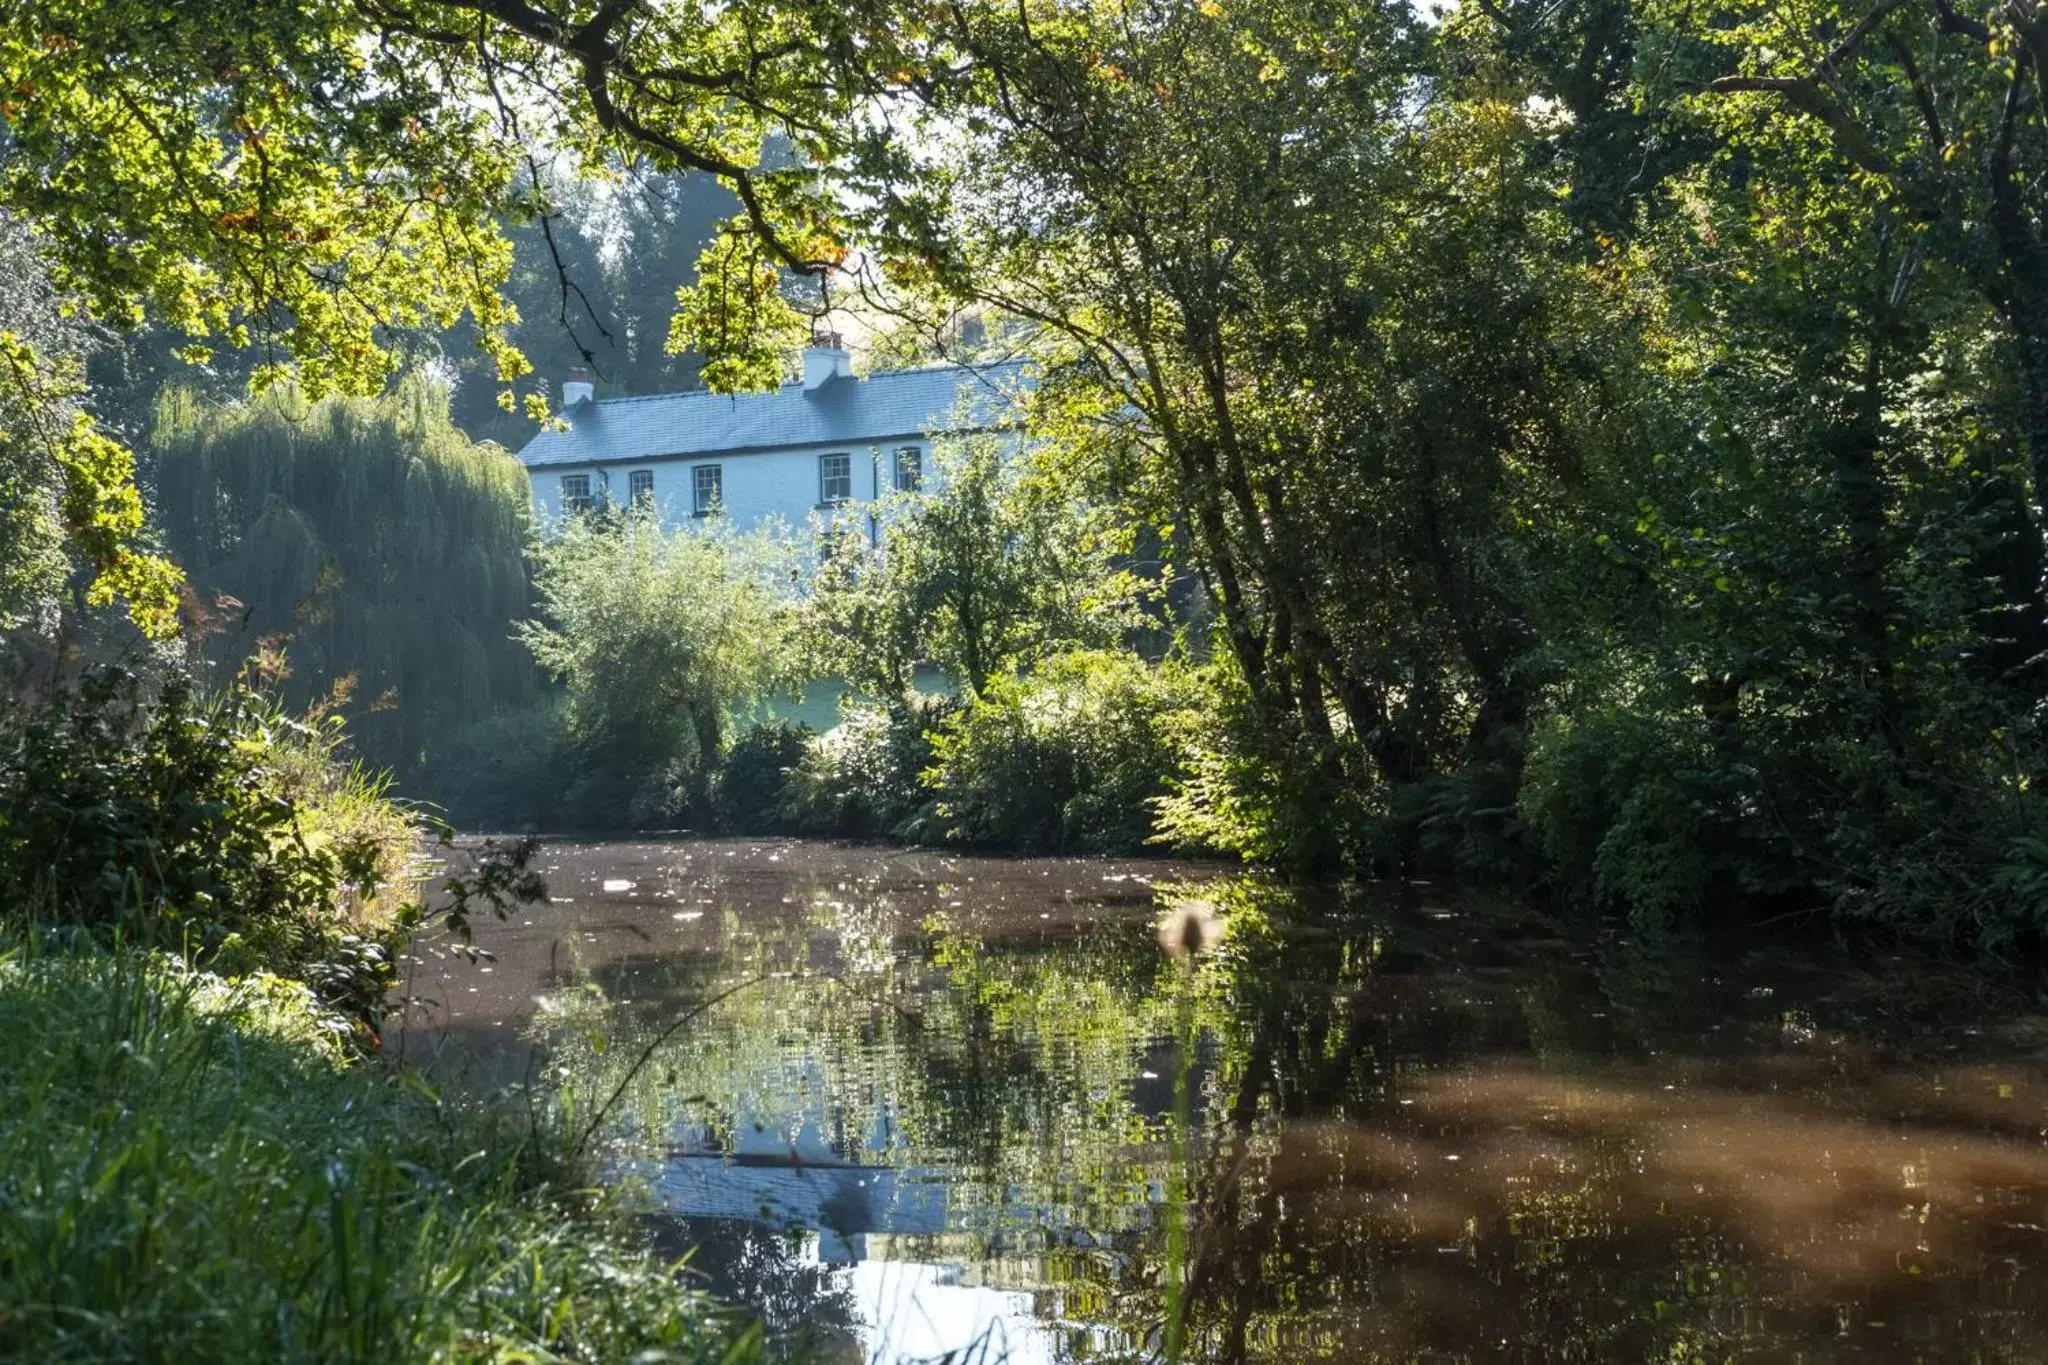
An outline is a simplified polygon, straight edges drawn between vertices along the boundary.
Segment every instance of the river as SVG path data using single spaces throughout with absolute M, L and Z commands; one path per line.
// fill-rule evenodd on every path
M 545 1076 L 600 1125 L 605 1169 L 644 1196 L 654 1237 L 720 1293 L 763 1313 L 779 1349 L 822 1360 L 1420 1360 L 2048 1360 L 2048 1023 L 2018 990 L 1951 966 L 1569 932 L 1503 897 L 1452 896 L 1425 884 L 1310 893 L 1207 866 L 1135 861 L 1003 860 L 797 842 L 679 840 L 549 845 L 550 902 L 477 933 L 493 962 L 424 961 L 413 988 L 431 999 L 396 1040 L 413 1057 L 487 1087 Z

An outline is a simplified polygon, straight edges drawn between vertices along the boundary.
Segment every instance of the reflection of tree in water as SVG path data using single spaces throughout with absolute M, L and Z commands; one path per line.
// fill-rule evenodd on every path
M 805 888 L 782 916 L 735 915 L 716 955 L 613 969 L 605 992 L 634 1001 L 602 1056 L 559 1045 L 576 1074 L 615 1084 L 640 1029 L 760 969 L 831 974 L 765 982 L 678 1037 L 634 1084 L 645 1132 L 694 1131 L 725 1142 L 743 1110 L 784 1123 L 795 1159 L 808 1124 L 839 1159 L 953 1171 L 951 1254 L 1001 1268 L 1075 1356 L 1114 1354 L 1160 1340 L 1168 1278 L 1188 1284 L 1189 1353 L 1213 1359 L 1717 1358 L 1743 1352 L 1884 1353 L 1909 1340 L 1929 1354 L 2027 1360 L 2048 1350 L 2048 1304 L 2042 1300 L 2045 1082 L 2035 1067 L 1929 1071 L 1830 1027 L 1834 1014 L 1870 1009 L 1870 982 L 1844 1007 L 1799 980 L 1719 965 L 1696 945 L 1542 940 L 1504 947 L 1466 921 L 1396 908 L 1333 920 L 1258 882 L 1205 888 L 1229 929 L 1219 948 L 1182 976 L 1153 943 L 1148 917 L 1102 908 L 1023 933 L 949 893 L 884 914 L 858 884 Z M 1185 1264 L 1168 1266 L 1160 1200 L 1173 1185 L 1169 1126 L 1182 1020 L 1195 1039 Z M 855 926 L 865 948 L 844 952 L 836 925 Z M 764 1278 L 747 1298 L 785 1292 Z

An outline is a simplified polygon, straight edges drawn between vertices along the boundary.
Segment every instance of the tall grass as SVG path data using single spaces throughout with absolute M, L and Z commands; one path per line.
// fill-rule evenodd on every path
M 52 957 L 18 951 L 0 957 L 0 1359 L 47 1361 L 743 1360 L 760 1356 L 759 1338 L 635 1249 L 614 1215 L 576 1188 L 564 1143 L 519 1114 L 443 1098 L 385 1068 L 345 1065 L 340 1042 L 302 985 L 267 976 L 232 984 L 135 952 Z

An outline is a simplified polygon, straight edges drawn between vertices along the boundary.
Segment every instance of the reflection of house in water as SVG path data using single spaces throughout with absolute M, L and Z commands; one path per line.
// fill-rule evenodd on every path
M 749 1225 L 797 1235 L 769 1239 L 784 1248 L 776 1278 L 793 1284 L 815 1276 L 800 1323 L 852 1332 L 862 1361 L 907 1361 L 979 1355 L 1017 1365 L 1060 1359 L 1128 1357 L 1135 1346 L 1111 1315 L 1112 1290 L 1138 1262 L 1135 1227 L 1108 1236 L 1074 1227 L 1053 1210 L 1010 1197 L 1000 1204 L 976 1196 L 974 1186 L 949 1169 L 845 1164 L 803 1141 L 824 1160 L 796 1161 L 786 1140 L 776 1153 L 676 1152 L 664 1162 L 635 1162 L 631 1168 L 666 1214 L 679 1217 L 678 1245 L 729 1241 L 734 1228 Z M 713 1279 L 713 1288 L 730 1294 L 741 1287 Z M 845 1307 L 821 1312 L 828 1301 Z
M 868 1239 L 877 1234 L 895 1248 L 918 1243 L 912 1259 L 929 1260 L 935 1251 L 982 1262 L 988 1270 L 1015 1261 L 1021 1282 L 990 1287 L 1037 1289 L 1033 1253 L 1058 1248 L 1109 1254 L 1113 1234 L 1135 1232 L 1148 1220 L 1143 1210 L 1157 1189 L 1136 1190 L 1108 1227 L 1082 1228 L 1072 1223 L 1072 1208 L 1036 1202 L 1012 1186 L 998 1196 L 954 1169 L 914 1164 L 885 1106 L 878 1106 L 862 1140 L 833 1143 L 826 1129 L 846 1130 L 813 1108 L 795 1126 L 766 1119 L 744 1104 L 728 1145 L 715 1144 L 702 1126 L 683 1126 L 665 1161 L 632 1163 L 632 1175 L 644 1182 L 664 1212 L 682 1217 L 747 1220 L 778 1229 L 817 1232 L 819 1257 L 825 1264 L 851 1264 L 883 1255 Z

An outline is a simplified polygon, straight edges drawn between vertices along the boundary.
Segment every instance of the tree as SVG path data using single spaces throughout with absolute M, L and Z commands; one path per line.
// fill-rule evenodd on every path
M 2048 17 L 2028 4 L 1875 1 L 1862 5 L 1810 3 L 1760 8 L 1688 4 L 1646 4 L 1646 26 L 1663 75 L 1644 82 L 1648 99 L 1681 102 L 1738 154 L 1756 151 L 1758 180 L 1779 192 L 1816 199 L 1830 182 L 1872 203 L 1893 223 L 1890 268 L 1897 291 L 1911 290 L 1924 262 L 1941 262 L 1995 311 L 2024 394 L 2016 415 L 2028 458 L 2031 503 L 2038 509 L 2048 495 Z M 2038 623 L 2048 610 L 2037 585 L 2031 605 L 2034 650 L 2046 643 Z
M 614 826 L 661 817 L 685 801 L 699 802 L 734 723 L 791 678 L 793 609 L 780 554 L 767 541 L 696 529 L 668 532 L 651 516 L 626 511 L 573 518 L 543 543 L 537 563 L 543 619 L 525 624 L 519 633 L 541 665 L 567 685 L 567 719 L 582 775 L 612 791 L 608 801 L 593 799 Z
M 680 291 L 697 282 L 696 259 L 738 202 L 707 176 L 658 174 L 641 167 L 613 181 L 577 181 L 564 169 L 545 176 L 552 213 L 510 224 L 513 265 L 504 289 L 519 318 L 506 334 L 534 369 L 514 387 L 540 395 L 554 395 L 570 366 L 589 368 L 603 397 L 672 392 L 696 386 L 701 355 L 669 351 L 669 334 Z M 476 348 L 473 325 L 466 321 L 437 339 L 442 358 L 459 374 L 453 399 L 457 423 L 477 439 L 493 439 L 515 450 L 540 428 L 530 413 L 502 408 L 490 358 Z
M 1146 23 L 1126 23 L 1118 7 L 1057 6 L 1006 25 L 992 8 L 953 38 L 974 57 L 971 75 L 933 96 L 935 115 L 971 130 L 919 168 L 929 187 L 901 204 L 900 221 L 929 222 L 934 237 L 894 236 L 890 264 L 943 309 L 963 298 L 1034 324 L 1050 374 L 1040 412 L 1056 444 L 1088 450 L 1097 491 L 1143 513 L 1167 544 L 1183 536 L 1218 608 L 1221 642 L 1245 680 L 1263 725 L 1308 774 L 1360 787 L 1413 785 L 1483 753 L 1499 753 L 1512 781 L 1513 738 L 1528 711 L 1530 634 L 1516 560 L 1518 535 L 1572 465 L 1577 430 L 1602 404 L 1600 374 L 1627 338 L 1602 281 L 1558 249 L 1570 226 L 1558 209 L 1557 176 L 1534 165 L 1544 129 L 1518 73 L 1480 52 L 1467 59 L 1393 6 L 1302 3 L 1246 9 L 1190 1 L 1149 7 Z
M 152 638 L 174 634 L 177 622 L 177 575 L 171 563 L 149 551 L 144 534 L 145 512 L 132 452 L 101 430 L 83 406 L 85 331 L 68 320 L 65 302 L 49 285 L 40 256 L 11 221 L 0 217 L 0 256 L 19 269 L 16 295 L 0 308 L 0 320 L 28 329 L 29 335 L 0 324 L 0 491 L 7 496 L 0 531 L 0 630 L 13 632 L 33 622 L 37 633 L 51 638 L 59 615 L 75 623 L 85 610 L 125 599 L 134 624 Z M 74 601 L 59 605 L 56 592 L 75 562 L 87 572 Z
M 33 443 L 33 431 L 38 423 L 62 421 L 59 412 L 35 413 L 31 406 L 43 401 L 35 390 L 18 384 L 0 386 L 0 630 L 10 634 L 50 621 L 58 612 L 67 565 L 57 507 L 60 483 L 58 470 Z M 0 334 L 57 356 L 78 356 L 90 341 L 80 323 L 65 316 L 37 249 L 18 219 L 0 213 L 0 274 L 10 285 L 0 296 Z
M 979 696 L 993 676 L 1062 647 L 1110 644 L 1132 623 L 1138 581 L 1116 562 L 1129 537 L 1118 532 L 1114 519 L 1075 503 L 1064 486 L 1033 477 L 1029 456 L 1012 453 L 1010 437 L 970 433 L 940 442 L 922 488 L 897 494 L 878 511 L 879 542 L 871 547 L 855 536 L 828 537 L 809 606 L 821 671 L 838 675 L 887 703 L 906 696 L 917 664 L 934 663 Z
M 622 240 L 614 288 L 623 317 L 619 364 L 613 379 L 621 393 L 631 395 L 673 392 L 698 386 L 703 356 L 671 349 L 668 341 L 680 291 L 697 283 L 697 262 L 717 232 L 717 223 L 734 213 L 737 202 L 708 175 L 638 175 L 628 178 L 619 189 Z
M 310 405 L 283 391 L 233 407 L 207 408 L 175 388 L 161 399 L 154 447 L 160 520 L 166 539 L 214 633 L 192 641 L 218 674 L 232 674 L 266 638 L 282 640 L 290 673 L 281 697 L 296 708 L 322 704 L 348 716 L 351 742 L 367 759 L 411 785 L 469 727 L 538 700 L 542 681 L 511 632 L 534 608 L 528 564 L 531 492 L 524 469 L 497 447 L 472 443 L 450 424 L 446 390 L 414 378 L 380 401 L 332 398 Z
M 1700 909 L 1717 886 L 1734 900 L 1824 898 L 1837 910 L 1940 939 L 1969 934 L 1987 944 L 2015 931 L 2021 918 L 1998 906 L 1993 871 L 2042 816 L 2026 795 L 2040 750 L 2029 712 L 2040 693 L 2040 541 L 2030 525 L 2023 383 L 1977 272 L 1944 246 L 1951 226 L 1858 170 L 1828 119 L 1716 76 L 1729 62 L 1653 6 L 1640 104 L 1703 155 L 1656 186 L 1643 219 L 1600 246 L 1642 305 L 1646 337 L 1635 449 L 1612 445 L 1581 494 L 1608 561 L 1568 581 L 1560 560 L 1545 635 L 1566 653 L 1573 696 L 1542 724 L 1522 808 L 1578 882 L 1650 920 Z M 1900 83 L 1891 113 L 1912 123 L 1910 82 Z

